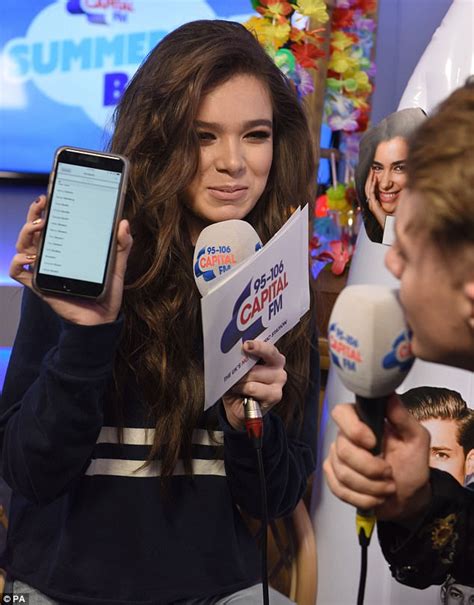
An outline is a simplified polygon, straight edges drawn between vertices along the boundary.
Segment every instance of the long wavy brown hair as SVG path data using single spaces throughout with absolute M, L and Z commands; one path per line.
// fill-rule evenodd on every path
M 253 75 L 267 86 L 272 100 L 274 141 L 273 163 L 264 193 L 246 220 L 252 224 L 264 243 L 279 230 L 289 216 L 291 205 L 305 204 L 313 196 L 314 160 L 311 139 L 304 112 L 292 87 L 250 32 L 237 23 L 216 20 L 189 22 L 166 36 L 151 53 L 133 77 L 116 110 L 115 131 L 109 149 L 129 157 L 131 169 L 124 216 L 130 221 L 134 242 L 128 264 L 123 306 L 125 321 L 124 333 L 115 367 L 115 397 L 118 402 L 131 375 L 135 376 L 141 395 L 157 429 L 147 463 L 159 456 L 162 464 L 162 477 L 170 477 L 179 458 L 183 459 L 186 472 L 192 473 L 191 456 L 192 433 L 203 410 L 204 395 L 200 296 L 194 282 L 192 267 L 193 246 L 187 229 L 183 193 L 192 180 L 199 166 L 200 146 L 194 123 L 201 100 L 210 90 L 237 74 Z M 287 423 L 302 409 L 309 373 L 309 315 L 278 344 L 279 348 L 287 357 L 288 380 L 278 412 Z

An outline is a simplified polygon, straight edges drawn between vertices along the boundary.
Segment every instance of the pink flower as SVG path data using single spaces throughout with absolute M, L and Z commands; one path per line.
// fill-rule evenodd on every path
M 344 272 L 345 268 L 351 257 L 347 247 L 346 248 L 340 240 L 334 240 L 329 243 L 330 249 L 319 253 L 315 256 L 315 260 L 320 261 L 332 261 L 331 270 L 333 274 L 340 275 Z M 311 249 L 312 253 L 315 249 L 314 247 Z
M 346 247 L 342 243 L 341 241 L 331 241 L 330 244 L 331 251 L 329 253 L 333 260 L 331 268 L 332 273 L 336 275 L 341 275 L 344 271 L 347 263 L 350 259 L 350 255 Z

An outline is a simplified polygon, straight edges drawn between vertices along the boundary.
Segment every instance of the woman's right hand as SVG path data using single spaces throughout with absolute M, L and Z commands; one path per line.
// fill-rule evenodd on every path
M 46 196 L 40 196 L 29 208 L 26 222 L 20 231 L 16 245 L 17 254 L 12 259 L 9 272 L 12 279 L 35 291 L 53 310 L 65 320 L 82 325 L 96 325 L 115 321 L 120 311 L 122 300 L 124 280 L 128 257 L 133 243 L 133 239 L 130 233 L 128 221 L 122 220 L 119 225 L 117 237 L 117 245 L 112 267 L 112 274 L 105 297 L 99 302 L 92 300 L 68 297 L 46 295 L 34 290 L 32 281 L 33 275 L 31 269 L 37 259 L 38 247 L 41 233 L 44 228 L 43 212 L 46 204 Z
M 365 192 L 369 209 L 376 219 L 380 226 L 384 229 L 385 225 L 386 214 L 376 196 L 376 188 L 378 184 L 377 176 L 371 168 L 366 181 L 365 188 Z

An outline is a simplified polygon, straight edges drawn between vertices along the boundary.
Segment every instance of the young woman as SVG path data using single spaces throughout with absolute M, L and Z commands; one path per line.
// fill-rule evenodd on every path
M 400 300 L 413 333 L 412 346 L 414 354 L 422 359 L 474 371 L 474 215 L 472 203 L 474 191 L 474 140 L 471 135 L 474 125 L 474 85 L 472 81 L 454 92 L 440 107 L 438 112 L 424 122 L 411 139 L 407 164 L 407 188 L 400 202 L 396 218 L 396 242 L 386 255 L 387 268 L 400 280 Z M 441 584 L 449 575 L 462 584 L 474 585 L 474 492 L 464 488 L 446 472 L 429 468 L 429 434 L 403 406 L 397 396 L 388 405 L 383 458 L 373 456 L 370 451 L 374 444 L 374 435 L 358 418 L 353 405 L 337 405 L 332 413 L 339 428 L 337 439 L 331 446 L 324 468 L 330 488 L 341 499 L 362 509 L 375 508 L 379 520 L 378 533 L 384 554 L 396 579 L 408 585 L 423 588 L 433 584 Z
M 130 158 L 131 170 L 124 219 L 120 222 L 114 277 L 107 298 L 100 304 L 33 294 L 28 264 L 34 262 L 45 202 L 43 197 L 31 205 L 11 266 L 11 275 L 26 286 L 21 320 L 5 384 L 1 418 L 2 474 L 13 490 L 7 548 L 3 563 L 16 586 L 49 596 L 44 602 L 103 604 L 199 603 L 258 602 L 261 597 L 259 552 L 238 510 L 260 517 L 259 480 L 255 454 L 243 428 L 242 396 L 255 396 L 265 412 L 263 452 L 270 518 L 288 514 L 301 498 L 314 465 L 318 391 L 318 355 L 310 340 L 310 314 L 276 346 L 262 341 L 245 342 L 244 351 L 261 361 L 221 400 L 203 414 L 203 374 L 200 299 L 192 274 L 193 245 L 203 226 L 228 219 L 249 220 L 265 243 L 285 222 L 293 205 L 309 201 L 313 194 L 314 164 L 308 124 L 291 86 L 251 34 L 238 23 L 203 21 L 186 24 L 164 38 L 137 72 L 117 108 L 115 133 L 110 148 Z M 274 592 L 274 603 L 288 601 Z
M 406 160 L 408 152 L 407 139 L 415 129 L 425 118 L 424 112 L 418 108 L 400 110 L 391 114 L 366 132 L 360 143 L 359 163 L 356 168 L 355 180 L 358 199 L 361 206 L 364 223 L 367 234 L 371 240 L 378 243 L 382 243 L 386 217 L 395 213 L 402 191 L 406 184 Z

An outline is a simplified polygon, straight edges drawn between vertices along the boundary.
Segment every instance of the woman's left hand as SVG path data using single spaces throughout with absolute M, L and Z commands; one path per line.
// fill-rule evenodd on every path
M 383 209 L 377 197 L 378 183 L 377 175 L 376 175 L 371 168 L 367 180 L 366 179 L 365 191 L 367 198 L 367 204 L 370 211 L 373 215 L 383 230 L 384 229 L 386 217 L 387 215 Z
M 235 430 L 243 430 L 245 426 L 243 403 L 243 397 L 251 397 L 258 401 L 261 407 L 262 414 L 267 413 L 270 409 L 281 401 L 283 388 L 287 379 L 287 374 L 284 368 L 286 359 L 272 343 L 255 340 L 244 342 L 243 352 L 254 358 L 258 358 L 263 363 L 258 363 L 237 383 L 222 397 L 228 421 Z

